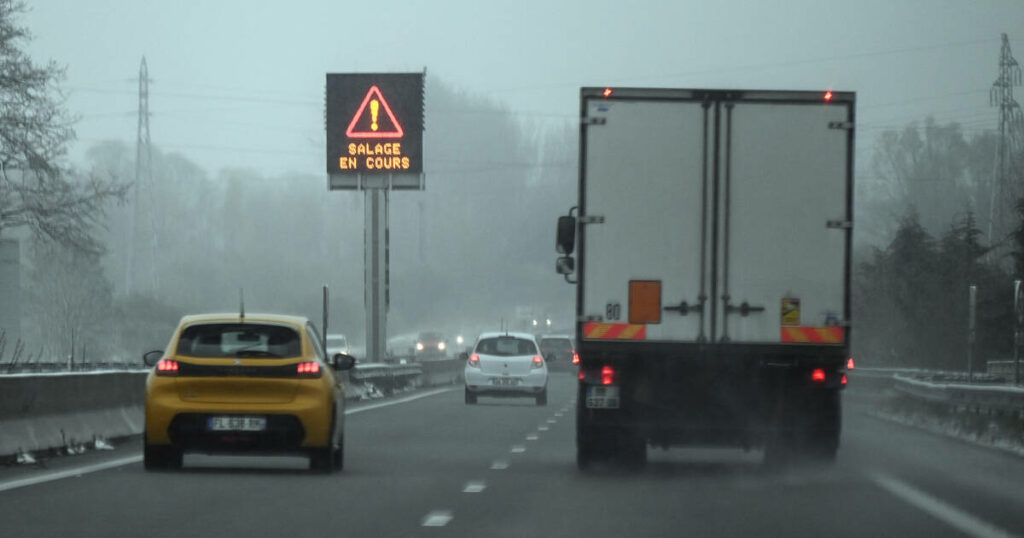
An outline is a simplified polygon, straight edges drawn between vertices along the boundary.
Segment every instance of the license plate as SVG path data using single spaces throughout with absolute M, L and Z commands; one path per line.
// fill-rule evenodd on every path
M 213 431 L 262 431 L 266 429 L 266 418 L 259 416 L 213 416 L 208 418 L 208 430 Z
M 615 386 L 588 386 L 586 394 L 586 407 L 590 408 L 611 409 L 620 407 L 619 387 Z
M 503 386 L 513 386 L 519 384 L 521 380 L 519 378 L 509 377 L 502 377 L 498 378 L 492 378 L 490 382 L 494 385 Z

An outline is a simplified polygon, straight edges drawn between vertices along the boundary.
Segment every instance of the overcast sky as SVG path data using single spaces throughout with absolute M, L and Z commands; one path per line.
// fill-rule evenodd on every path
M 135 140 L 139 61 L 144 54 L 149 65 L 152 142 L 165 150 L 181 152 L 213 173 L 223 167 L 246 166 L 277 174 L 289 171 L 324 174 L 323 91 L 326 72 L 422 71 L 458 89 L 490 97 L 529 120 L 571 121 L 578 112 L 578 88 L 585 85 L 853 90 L 858 93 L 858 168 L 865 170 L 873 133 L 931 115 L 940 121 L 959 121 L 970 131 L 995 127 L 996 110 L 989 105 L 989 89 L 997 74 L 1001 32 L 1008 33 L 1017 59 L 1024 62 L 1024 0 L 1010 0 L 706 1 L 449 0 L 368 2 L 337 0 L 296 0 L 272 2 L 257 0 L 34 0 L 24 21 L 36 36 L 29 52 L 39 61 L 52 59 L 68 67 L 69 108 L 81 117 L 72 158 L 79 161 L 87 146 L 104 139 Z M 429 133 L 431 116 L 459 111 L 429 109 L 425 121 Z

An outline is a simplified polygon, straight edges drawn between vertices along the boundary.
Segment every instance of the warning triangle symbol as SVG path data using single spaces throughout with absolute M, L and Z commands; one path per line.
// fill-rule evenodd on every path
M 374 84 L 369 90 L 347 128 L 346 135 L 351 138 L 400 138 L 404 136 L 404 131 L 378 87 Z

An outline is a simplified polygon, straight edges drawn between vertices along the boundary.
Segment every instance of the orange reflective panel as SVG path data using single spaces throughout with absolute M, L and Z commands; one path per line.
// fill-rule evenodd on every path
M 660 323 L 662 310 L 661 303 L 661 282 L 656 280 L 630 280 L 629 285 L 629 324 L 655 324 Z

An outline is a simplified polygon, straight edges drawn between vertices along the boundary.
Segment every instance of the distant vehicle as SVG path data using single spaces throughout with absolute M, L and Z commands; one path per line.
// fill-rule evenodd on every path
M 579 362 L 579 357 L 575 350 L 575 346 L 572 341 L 571 337 L 567 335 L 544 335 L 539 338 L 539 344 L 541 353 L 551 370 L 562 370 L 567 371 L 574 368 Z
M 444 335 L 439 332 L 420 332 L 414 350 L 414 357 L 418 359 L 442 359 L 447 358 L 448 343 Z
M 235 313 L 183 316 L 166 350 L 149 351 L 143 361 L 154 368 L 147 377 L 145 398 L 144 465 L 147 470 L 180 468 L 186 451 L 209 453 L 283 453 L 308 455 L 311 469 L 326 472 L 343 468 L 345 392 L 336 371 L 351 369 L 355 359 L 342 353 L 326 358 L 316 327 L 304 317 L 263 314 L 241 316 Z
M 336 354 L 340 353 L 345 354 L 351 354 L 347 338 L 344 334 L 336 333 L 326 335 L 327 353 L 327 357 L 332 357 Z
M 578 204 L 558 221 L 556 270 L 574 285 L 577 294 L 575 335 L 580 359 L 576 428 L 577 466 L 584 470 L 594 461 L 612 459 L 631 467 L 645 464 L 647 446 L 694 445 L 763 448 L 766 462 L 806 458 L 833 461 L 840 443 L 840 395 L 846 383 L 849 352 L 855 93 L 839 92 L 620 88 L 583 88 L 581 92 L 580 169 Z
M 481 333 L 471 354 L 463 353 L 459 357 L 467 361 L 464 371 L 466 404 L 475 404 L 479 396 L 506 397 L 510 396 L 533 397 L 538 405 L 547 405 L 547 393 L 548 368 L 539 350 L 534 336 L 527 333 Z

